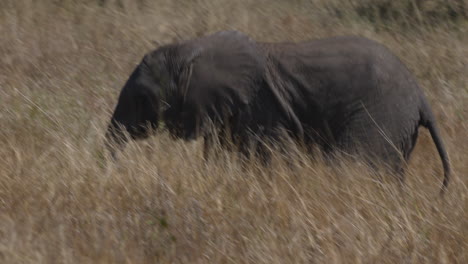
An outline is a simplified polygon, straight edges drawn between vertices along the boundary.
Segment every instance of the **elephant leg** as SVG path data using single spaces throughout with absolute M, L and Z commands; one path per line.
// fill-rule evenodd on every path
M 396 175 L 400 177 L 403 184 L 405 176 L 404 178 L 407 166 L 407 162 L 409 161 L 412 151 L 413 151 L 417 141 L 418 135 L 418 128 L 416 128 L 413 133 L 413 134 L 409 136 L 404 139 L 402 145 L 401 143 L 402 151 L 402 162 L 401 166 L 397 168 Z
M 214 141 L 213 137 L 211 134 L 209 135 L 204 136 L 203 154 L 203 158 L 205 162 L 209 159 L 213 151 L 213 147 Z
M 257 156 L 261 163 L 265 166 L 271 165 L 274 153 L 280 156 L 282 162 L 286 162 L 284 164 L 290 168 L 294 168 L 294 154 L 297 154 L 296 150 L 301 148 L 305 146 L 303 138 L 299 138 L 285 130 L 281 128 L 274 128 L 269 130 L 258 139 L 255 152 Z
M 230 144 L 228 143 L 228 139 L 227 139 L 222 131 L 218 132 L 210 133 L 208 135 L 204 136 L 203 155 L 204 160 L 207 161 L 211 158 L 218 159 L 220 154 L 221 148 L 223 148 L 229 151 L 231 150 Z
M 262 141 L 259 142 L 258 141 L 255 149 L 255 153 L 256 157 L 262 165 L 266 167 L 267 166 L 271 164 L 272 156 L 271 150 L 267 143 Z
M 408 137 L 404 139 L 404 141 L 402 145 L 402 156 L 403 154 L 401 165 L 397 168 L 396 169 L 395 174 L 397 177 L 400 188 L 401 194 L 400 192 L 401 197 L 405 197 L 406 193 L 405 182 L 406 177 L 404 176 L 406 175 L 407 163 L 416 144 L 418 136 L 418 128 L 416 128 L 411 136 Z
M 403 147 L 403 155 L 406 162 L 410 159 L 411 154 L 414 149 L 415 146 L 418 138 L 418 128 L 417 126 L 414 130 L 413 134 L 404 142 Z
M 204 138 L 203 156 L 206 162 L 212 155 L 216 159 L 218 158 L 221 150 L 222 149 L 229 151 L 231 151 L 235 148 L 233 146 L 234 144 L 231 131 L 228 131 L 232 128 L 227 128 L 222 126 L 217 129 L 213 126 L 210 131 L 210 132 L 205 135 Z

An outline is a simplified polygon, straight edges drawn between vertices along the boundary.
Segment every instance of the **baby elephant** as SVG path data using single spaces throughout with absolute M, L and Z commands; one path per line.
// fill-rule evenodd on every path
M 449 160 L 428 102 L 413 76 L 398 58 L 384 46 L 371 40 L 355 36 L 343 36 L 298 43 L 258 43 L 242 33 L 234 31 L 224 31 L 196 39 L 164 46 L 148 53 L 132 73 L 121 92 L 106 135 L 108 145 L 112 153 L 124 146 L 127 139 L 124 135 L 126 131 L 133 140 L 147 137 L 149 131 L 157 128 L 160 121 L 164 122 L 171 135 L 187 140 L 203 137 L 208 149 L 215 133 L 221 142 L 229 141 L 242 153 L 247 153 L 251 146 L 257 146 L 257 151 L 261 151 L 263 142 L 281 142 L 282 132 L 286 131 L 290 136 L 306 146 L 318 146 L 326 153 L 341 152 L 360 157 L 372 164 L 384 164 L 399 175 L 403 175 L 403 168 L 415 145 L 420 124 L 428 129 L 440 155 L 444 170 L 443 190 L 447 187 L 450 174 Z

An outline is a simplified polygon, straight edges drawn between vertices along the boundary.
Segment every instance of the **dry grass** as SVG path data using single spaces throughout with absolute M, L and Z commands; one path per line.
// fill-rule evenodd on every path
M 417 23 L 412 27 L 382 20 L 371 22 L 340 1 L 233 1 L 171 1 L 89 0 L 77 5 L 74 1 L 1 0 L 0 9 L 0 263 L 468 263 L 468 45 L 468 24 L 464 15 L 437 23 Z M 239 29 L 260 40 L 302 40 L 342 34 L 359 34 L 385 43 L 405 61 L 419 79 L 435 111 L 454 168 L 454 176 L 444 200 L 437 195 L 442 179 L 441 165 L 434 146 L 424 128 L 410 163 L 405 191 L 400 190 L 391 175 L 383 175 L 381 182 L 362 165 L 344 161 L 331 167 L 297 152 L 293 166 L 286 166 L 280 156 L 271 168 L 263 169 L 254 163 L 243 171 L 234 156 L 225 152 L 223 159 L 205 164 L 200 159 L 200 142 L 188 143 L 170 141 L 165 132 L 146 141 L 130 144 L 119 164 L 109 165 L 101 153 L 102 136 L 120 89 L 132 69 L 144 53 L 158 45 L 212 32 L 221 29 Z M 459 14 L 466 14 L 465 6 L 460 5 Z

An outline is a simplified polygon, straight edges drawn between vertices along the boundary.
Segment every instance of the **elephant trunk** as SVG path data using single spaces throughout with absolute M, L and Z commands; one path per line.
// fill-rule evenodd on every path
M 124 130 L 115 119 L 116 118 L 112 118 L 105 135 L 105 147 L 106 149 L 110 154 L 113 160 L 116 160 L 117 152 L 123 149 L 125 146 L 128 140 L 126 136 L 125 135 Z

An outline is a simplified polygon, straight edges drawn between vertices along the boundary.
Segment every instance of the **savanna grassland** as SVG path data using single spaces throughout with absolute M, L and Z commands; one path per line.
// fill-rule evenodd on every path
M 333 1 L 199 0 L 193 1 L 171 0 L 140 1 L 0 0 L 0 263 L 468 263 L 468 4 L 466 0 L 389 0 Z M 405 187 L 401 189 L 392 175 L 372 173 L 365 165 L 343 159 L 329 165 L 318 157 L 312 158 L 291 147 L 292 166 L 279 154 L 274 156 L 274 162 L 266 169 L 254 161 L 244 170 L 233 154 L 225 153 L 218 159 L 203 163 L 201 141 L 188 143 L 171 140 L 165 131 L 145 141 L 130 144 L 117 164 L 110 163 L 102 151 L 103 136 L 119 92 L 132 70 L 146 52 L 160 45 L 188 39 L 224 29 L 238 29 L 261 41 L 299 41 L 346 34 L 357 34 L 382 42 L 400 57 L 417 77 L 433 108 L 451 160 L 453 174 L 448 191 L 442 199 L 439 194 L 442 178 L 442 165 L 428 132 L 422 128 L 416 148 L 409 163 Z

